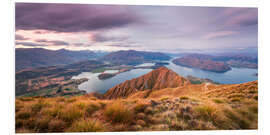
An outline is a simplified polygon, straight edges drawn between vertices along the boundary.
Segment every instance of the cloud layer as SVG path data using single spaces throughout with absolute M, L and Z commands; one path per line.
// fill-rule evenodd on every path
M 32 4 L 26 3 L 16 3 L 16 12 L 15 16 L 16 18 L 16 30 L 31 30 L 38 29 L 49 30 L 59 32 L 74 32 L 87 31 L 101 29 L 107 29 L 124 26 L 133 23 L 138 22 L 139 18 L 134 14 L 130 13 L 129 9 L 122 6 L 109 6 L 101 5 L 97 6 L 93 5 L 75 4 L 50 4 L 30 3 Z
M 100 5 L 78 4 L 52 4 L 30 3 L 17 3 L 15 15 L 16 29 L 16 45 L 19 47 L 41 47 L 49 49 L 58 49 L 63 48 L 75 50 L 82 50 L 86 49 L 93 50 L 106 50 L 111 51 L 115 50 L 132 49 L 155 51 L 159 51 L 178 52 L 182 50 L 219 50 L 239 48 L 244 48 L 257 47 L 258 33 L 258 8 L 203 7 L 158 6 L 138 6 L 116 5 Z

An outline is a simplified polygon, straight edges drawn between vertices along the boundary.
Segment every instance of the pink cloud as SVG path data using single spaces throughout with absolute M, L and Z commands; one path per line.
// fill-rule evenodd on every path
M 225 25 L 230 26 L 246 26 L 256 24 L 258 23 L 258 17 L 257 19 L 258 14 L 258 10 L 255 8 L 251 8 L 247 9 L 243 8 L 230 8 L 224 11 L 224 13 L 225 16 L 228 16 L 227 20 L 225 20 Z
M 206 39 L 213 39 L 221 37 L 224 37 L 232 35 L 239 33 L 235 31 L 219 31 L 217 32 L 213 32 L 208 34 L 203 37 Z

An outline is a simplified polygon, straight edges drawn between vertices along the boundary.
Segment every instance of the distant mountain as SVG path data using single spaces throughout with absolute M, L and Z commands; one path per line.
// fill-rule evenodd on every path
M 225 72 L 231 69 L 230 68 L 230 67 L 247 68 L 258 68 L 258 59 L 257 55 L 245 54 L 231 54 L 233 55 L 225 54 L 214 55 L 200 54 L 188 54 L 190 55 L 186 55 L 180 58 L 175 59 L 172 61 L 176 64 L 189 67 L 193 67 L 198 68 L 204 70 L 216 72 Z
M 94 59 L 98 57 L 99 56 L 95 53 L 91 51 L 73 51 L 62 49 L 54 51 L 55 50 L 50 50 L 39 48 L 16 48 L 16 53 L 15 51 L 16 59 L 16 71 L 18 71 L 27 68 L 31 68 L 49 66 L 61 64 L 68 64 L 76 62 L 85 60 Z
M 135 65 L 140 64 L 146 62 L 156 61 L 163 60 L 169 60 L 171 57 L 165 54 L 158 52 L 148 52 L 142 51 L 129 50 L 125 51 L 121 51 L 113 52 L 101 58 L 101 60 L 103 60 L 111 62 L 115 64 L 120 64 Z
M 133 80 L 128 80 L 110 89 L 104 94 L 104 98 L 109 99 L 114 99 L 119 98 L 126 97 L 138 91 L 149 90 L 157 90 L 167 88 L 173 88 L 177 87 L 184 86 L 190 83 L 188 80 L 183 77 L 179 76 L 178 74 L 171 70 L 165 67 L 161 67 L 159 68 L 154 70 L 140 77 L 132 79 Z
M 216 72 L 220 73 L 225 72 L 231 70 L 231 69 L 228 65 L 223 62 L 214 61 L 209 59 L 203 59 L 192 57 L 184 57 L 182 58 L 178 58 L 173 60 L 173 63 L 177 64 L 175 65 L 179 65 L 183 66 L 196 68 L 208 71 Z

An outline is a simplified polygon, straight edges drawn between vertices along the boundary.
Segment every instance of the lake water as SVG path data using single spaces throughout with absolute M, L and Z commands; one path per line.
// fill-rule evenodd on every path
M 233 69 L 224 73 L 218 73 L 200 70 L 201 69 L 190 68 L 177 65 L 176 65 L 170 61 L 169 62 L 170 64 L 165 66 L 171 69 L 180 75 L 185 77 L 189 75 L 201 78 L 208 78 L 212 80 L 220 83 L 229 84 L 242 83 L 250 81 L 253 81 L 258 79 L 259 78 L 253 74 L 258 73 L 258 69 L 238 68 L 231 68 Z M 80 90 L 85 90 L 88 92 L 96 92 L 103 93 L 105 92 L 112 87 L 125 81 L 125 80 L 129 80 L 143 75 L 153 70 L 151 69 L 134 69 L 129 71 L 121 73 L 111 78 L 104 80 L 99 80 L 98 77 L 99 73 L 84 72 L 78 75 L 73 77 L 72 79 L 86 78 L 90 79 L 88 81 L 83 83 L 78 86 Z M 137 66 L 150 66 L 155 64 L 153 63 L 146 63 L 142 64 Z M 118 72 L 118 70 L 107 70 L 106 73 L 114 73 Z
M 103 93 L 114 86 L 123 82 L 126 80 L 129 80 L 143 75 L 151 71 L 153 69 L 136 69 L 132 70 L 118 74 L 115 76 L 114 77 L 103 80 L 99 80 L 97 76 L 101 73 L 83 72 L 77 76 L 73 76 L 72 79 L 88 78 L 89 80 L 79 85 L 78 88 L 81 90 L 85 90 L 88 92 L 96 92 Z

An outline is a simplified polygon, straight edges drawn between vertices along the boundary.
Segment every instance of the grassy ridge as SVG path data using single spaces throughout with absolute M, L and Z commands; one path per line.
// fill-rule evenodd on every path
M 16 132 L 95 132 L 118 131 L 149 131 L 172 130 L 205 130 L 228 129 L 257 129 L 258 114 L 257 101 L 255 97 L 257 94 L 257 88 L 250 85 L 245 90 L 243 86 L 237 85 L 232 88 L 233 94 L 224 94 L 231 92 L 224 87 L 223 93 L 219 92 L 219 88 L 208 92 L 204 92 L 200 94 L 202 98 L 185 95 L 187 96 L 173 97 L 167 96 L 155 98 L 150 98 L 144 99 L 138 98 L 132 99 L 102 100 L 87 95 L 66 98 L 62 97 L 49 98 L 31 97 L 16 98 Z M 239 94 L 245 91 L 250 94 L 249 97 L 242 96 L 239 98 Z M 235 98 L 236 96 L 240 100 L 234 101 L 230 98 Z

